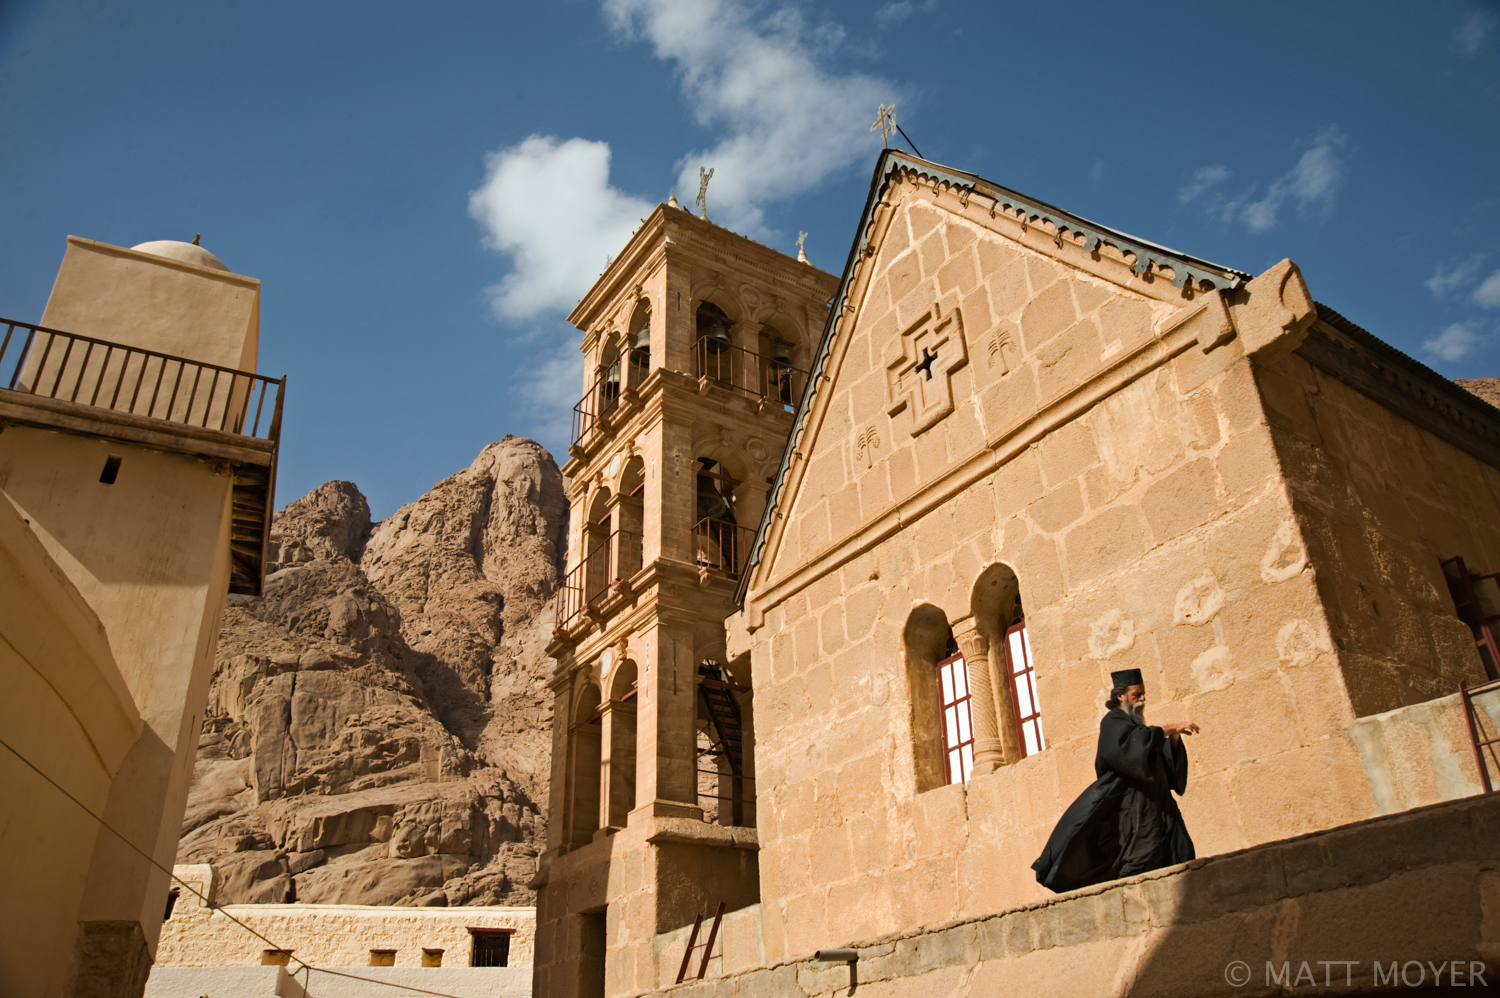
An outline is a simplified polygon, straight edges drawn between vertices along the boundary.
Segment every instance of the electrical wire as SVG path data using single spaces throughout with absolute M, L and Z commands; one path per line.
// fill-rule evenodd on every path
M 59 784 L 2 738 L 0 744 L 13 755 L 98 823 L 153 866 L 165 873 L 175 882 L 202 900 L 204 906 L 223 915 L 235 924 L 266 944 L 273 950 L 284 952 L 310 974 L 314 972 L 397 988 L 413 993 L 443 998 L 459 998 L 449 994 L 314 966 L 292 955 L 292 951 L 277 944 L 231 914 L 221 906 L 216 905 L 195 887 L 181 879 L 128 839 L 125 835 L 114 828 L 65 788 Z

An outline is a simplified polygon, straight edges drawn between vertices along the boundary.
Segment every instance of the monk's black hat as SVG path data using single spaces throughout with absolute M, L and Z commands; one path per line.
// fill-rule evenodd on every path
M 1138 668 L 1111 672 L 1114 689 L 1122 689 L 1134 685 L 1144 686 L 1143 676 Z

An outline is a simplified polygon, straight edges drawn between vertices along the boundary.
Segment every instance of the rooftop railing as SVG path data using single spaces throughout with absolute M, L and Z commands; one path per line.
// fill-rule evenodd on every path
M 0 318 L 5 330 L 0 345 L 0 385 L 15 392 L 203 429 L 273 441 L 278 439 L 285 381 L 229 368 L 8 319 Z

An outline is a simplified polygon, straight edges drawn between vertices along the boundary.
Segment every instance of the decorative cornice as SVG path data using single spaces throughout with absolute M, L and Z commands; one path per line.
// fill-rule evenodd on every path
M 1397 414 L 1492 467 L 1500 468 L 1500 411 L 1322 304 L 1317 304 L 1318 320 L 1296 352 L 1312 365 Z

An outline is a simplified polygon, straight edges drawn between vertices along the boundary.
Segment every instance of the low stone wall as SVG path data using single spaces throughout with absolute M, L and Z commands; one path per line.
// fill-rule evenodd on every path
M 686 998 L 742 996 L 988 996 L 1008 994 L 1091 996 L 1259 996 L 1312 987 L 1351 995 L 1389 987 L 1450 986 L 1500 985 L 1500 794 L 1452 801 L 1205 859 L 1013 908 L 993 915 L 849 944 L 860 953 L 856 965 L 811 963 L 809 957 L 659 991 Z M 742 925 L 729 933 L 730 950 L 745 951 Z M 671 933 L 662 951 L 681 953 L 680 933 Z
M 147 982 L 144 998 L 202 998 L 209 995 L 236 998 L 366 998 L 377 992 L 395 997 L 434 992 L 453 998 L 529 998 L 532 993 L 530 968 L 387 968 L 355 967 L 329 968 L 340 973 L 313 973 L 308 980 L 304 974 L 290 975 L 282 967 L 186 967 L 156 968 Z
M 295 958 L 317 967 L 368 967 L 371 950 L 395 950 L 395 968 L 440 969 L 422 966 L 424 949 L 442 949 L 442 969 L 469 968 L 472 942 L 469 927 L 512 930 L 507 969 L 523 968 L 528 980 L 535 950 L 535 908 L 493 906 L 415 907 L 301 904 L 246 904 L 210 908 L 185 889 L 174 907 L 172 917 L 163 923 L 155 967 L 247 967 L 261 964 L 268 938 L 280 948 L 291 950 Z M 176 866 L 176 876 L 210 898 L 215 898 L 213 870 L 207 865 Z M 250 934 L 244 926 L 249 926 L 266 939 Z

